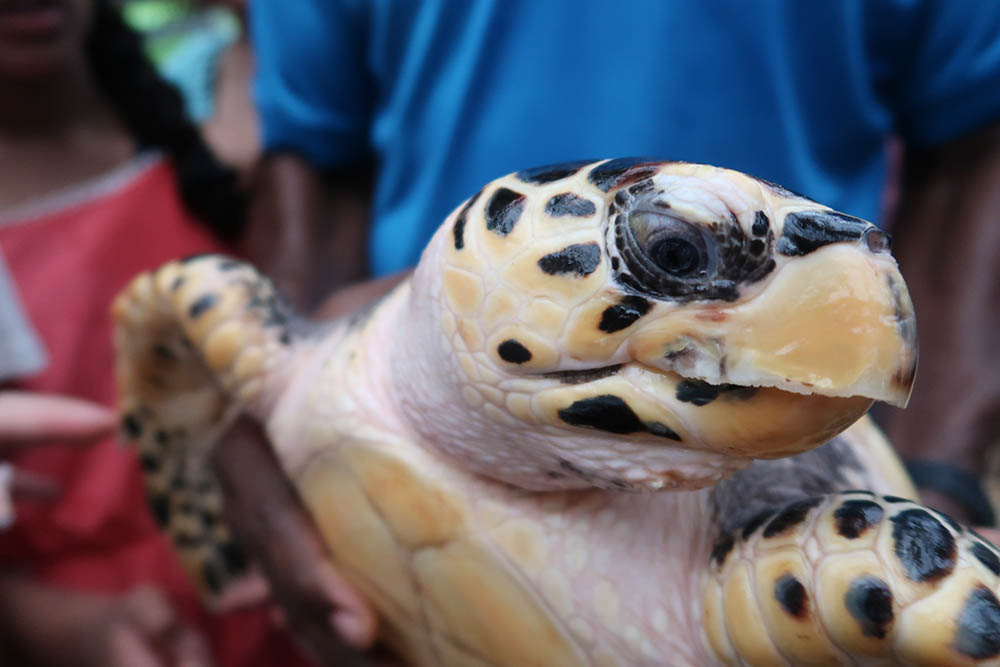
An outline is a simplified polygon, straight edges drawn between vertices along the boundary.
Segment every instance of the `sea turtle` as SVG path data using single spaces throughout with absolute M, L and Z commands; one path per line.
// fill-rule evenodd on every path
M 124 430 L 138 445 L 155 513 L 207 595 L 218 594 L 244 566 L 218 515 L 219 497 L 204 460 L 215 437 L 240 412 L 263 421 L 282 465 L 309 507 L 339 567 L 379 610 L 385 640 L 414 665 L 589 665 L 972 664 L 1000 657 L 999 551 L 971 530 L 909 500 L 916 492 L 885 440 L 863 416 L 874 399 L 905 405 L 916 370 L 916 331 L 911 303 L 884 232 L 759 178 L 716 167 L 642 159 L 618 159 L 524 170 L 492 182 L 454 211 L 431 240 L 413 276 L 367 310 L 325 325 L 310 324 L 290 311 L 268 281 L 243 262 L 205 255 L 174 262 L 137 278 L 113 305 Z

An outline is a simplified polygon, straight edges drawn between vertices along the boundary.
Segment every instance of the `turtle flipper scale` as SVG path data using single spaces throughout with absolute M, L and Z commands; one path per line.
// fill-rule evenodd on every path
M 722 536 L 716 544 L 702 588 L 703 625 L 708 644 L 721 662 L 732 665 L 825 664 L 870 664 L 945 665 L 1000 664 L 1000 550 L 972 530 L 935 511 L 901 498 L 854 491 L 802 499 L 758 516 L 732 534 Z
M 217 602 L 247 573 L 247 561 L 222 518 L 222 494 L 207 462 L 213 443 L 241 412 L 266 414 L 264 384 L 287 355 L 297 322 L 271 285 L 250 266 L 219 255 L 202 255 L 166 264 L 154 272 L 139 275 L 117 298 L 112 308 L 115 325 L 116 372 L 124 437 L 137 446 L 153 515 L 174 544 L 184 566 L 209 604 Z

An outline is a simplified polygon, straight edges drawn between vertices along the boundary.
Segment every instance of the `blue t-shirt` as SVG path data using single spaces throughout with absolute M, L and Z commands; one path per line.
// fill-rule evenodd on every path
M 758 175 L 861 218 L 877 220 L 886 171 L 885 141 L 894 132 L 911 144 L 925 146 L 945 141 L 1000 117 L 1000 2 L 891 0 L 842 0 L 831 2 L 721 0 L 700 2 L 656 0 L 626 2 L 531 0 L 296 0 L 292 2 L 251 2 L 252 32 L 259 59 L 255 89 L 262 120 L 265 149 L 297 151 L 321 167 L 344 166 L 374 157 L 377 167 L 371 246 L 372 270 L 379 275 L 413 265 L 430 236 L 449 211 L 491 179 L 530 166 L 579 159 L 639 155 L 717 164 Z

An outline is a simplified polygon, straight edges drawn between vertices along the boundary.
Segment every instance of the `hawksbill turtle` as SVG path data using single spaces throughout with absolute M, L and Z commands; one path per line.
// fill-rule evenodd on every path
M 883 231 L 761 179 L 717 167 L 640 159 L 617 159 L 524 170 L 495 180 L 456 209 L 436 232 L 412 277 L 363 311 L 327 324 L 313 324 L 291 312 L 269 282 L 247 264 L 213 255 L 172 262 L 135 279 L 113 305 L 123 429 L 138 446 L 155 514 L 206 596 L 220 593 L 246 565 L 220 517 L 220 495 L 204 460 L 215 438 L 241 412 L 263 422 L 286 475 L 295 484 L 341 570 L 378 609 L 384 639 L 412 664 L 448 666 L 974 664 L 1000 662 L 1000 551 L 973 531 L 911 500 L 917 493 L 888 444 L 864 415 L 875 399 L 905 406 L 914 378 L 917 358 L 914 310 Z

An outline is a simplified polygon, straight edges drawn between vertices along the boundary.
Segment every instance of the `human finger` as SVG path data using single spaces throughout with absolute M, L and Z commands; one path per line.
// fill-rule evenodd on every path
M 140 631 L 124 622 L 115 622 L 109 631 L 108 639 L 109 645 L 109 662 L 111 667 L 168 667 L 164 661 L 159 657 L 147 638 Z
M 261 565 L 270 582 L 273 596 L 283 608 L 290 627 L 322 664 L 339 666 L 366 664 L 356 649 L 368 648 L 375 633 L 375 617 L 362 598 L 351 590 L 330 565 L 327 553 L 312 521 L 280 467 L 260 425 L 243 419 L 224 436 L 213 454 L 213 466 L 225 493 L 226 516 L 240 542 Z
M 35 473 L 14 468 L 12 477 L 10 490 L 13 497 L 20 499 L 52 500 L 59 496 L 60 490 L 59 484 L 51 478 Z
M 0 395 L 0 450 L 15 445 L 28 445 L 44 441 L 86 441 L 112 432 L 117 421 L 113 411 L 99 404 L 70 397 L 21 391 L 2 391 Z

